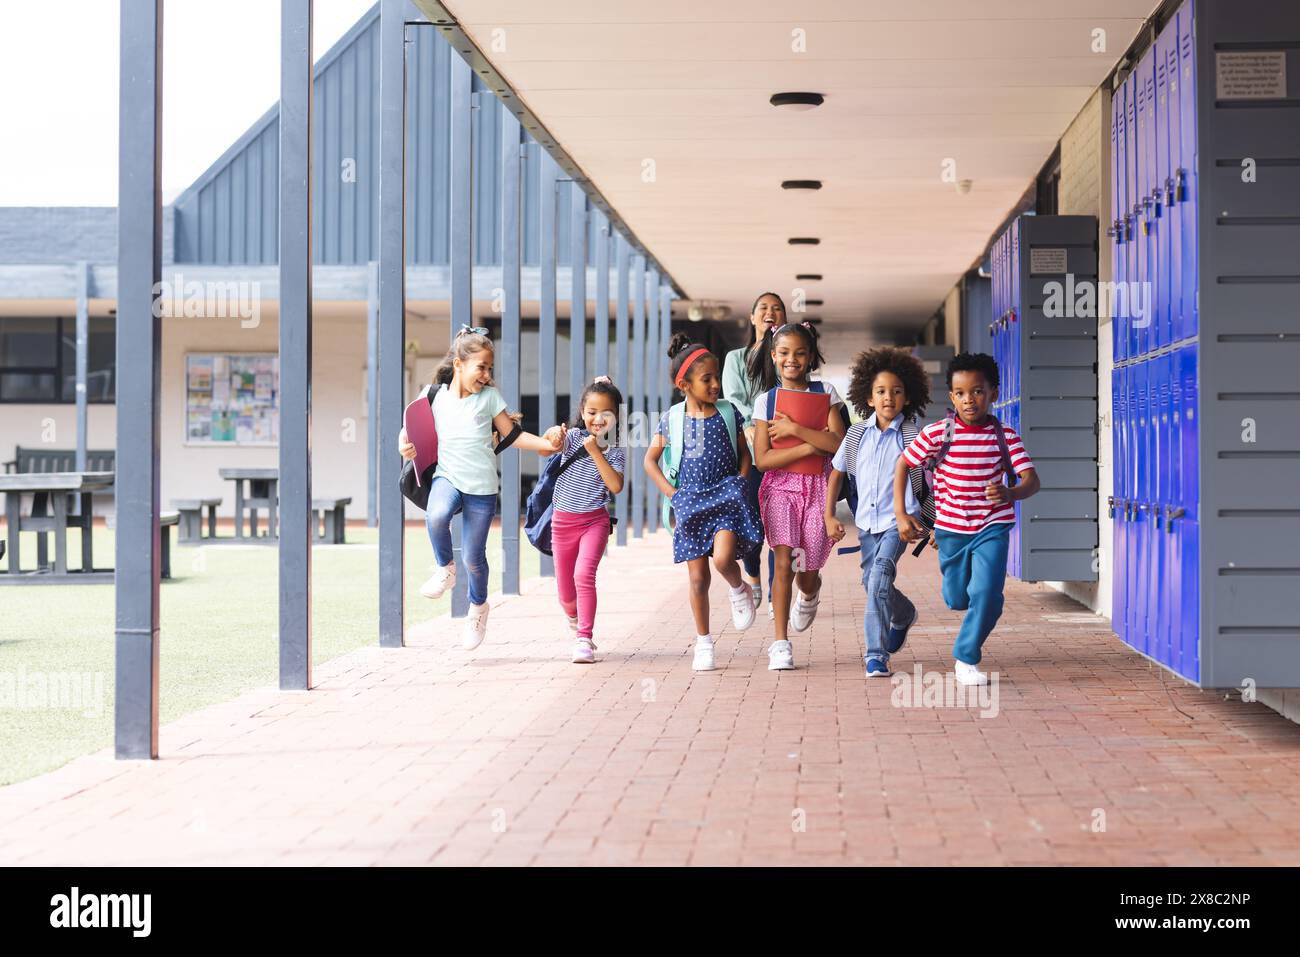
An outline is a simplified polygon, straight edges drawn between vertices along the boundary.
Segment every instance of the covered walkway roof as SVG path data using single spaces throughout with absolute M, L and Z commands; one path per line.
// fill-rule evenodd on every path
M 929 316 L 1028 187 L 1072 119 L 1113 67 L 1156 4 L 1151 0 L 941 0 L 864 0 L 849 5 L 839 0 L 663 0 L 653 5 L 565 0 L 539 5 L 528 0 L 415 0 L 432 21 L 451 17 L 693 299 L 719 300 L 746 312 L 755 294 L 768 286 L 785 294 L 802 272 L 826 277 L 811 287 L 826 304 L 817 311 L 831 324 L 881 321 L 919 324 Z M 808 113 L 775 109 L 768 97 L 786 91 L 821 92 L 826 102 Z M 821 179 L 818 193 L 781 189 L 790 179 Z M 966 194 L 942 176 L 946 169 L 972 185 Z M 791 246 L 790 237 L 819 237 L 820 246 Z

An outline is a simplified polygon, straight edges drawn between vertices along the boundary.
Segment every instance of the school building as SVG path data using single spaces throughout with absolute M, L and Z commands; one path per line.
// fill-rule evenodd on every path
M 317 493 L 352 497 L 349 518 L 375 520 L 397 467 L 379 451 L 383 311 L 383 164 L 395 162 L 383 113 L 384 14 L 406 20 L 401 165 L 404 170 L 401 397 L 415 396 L 464 319 L 519 342 L 496 359 L 532 430 L 566 418 L 573 385 L 607 370 L 640 409 L 667 408 L 664 348 L 670 329 L 687 328 L 720 354 L 747 341 L 750 302 L 767 289 L 819 326 L 830 363 L 822 375 L 843 388 L 853 355 L 875 343 L 914 347 L 937 379 L 955 351 L 993 352 L 1003 373 L 997 414 L 1022 431 L 1045 490 L 1020 506 L 1010 570 L 1018 579 L 1047 582 L 1112 620 L 1115 635 L 1167 670 L 1201 687 L 1250 688 L 1272 707 L 1300 721 L 1300 552 L 1300 428 L 1295 411 L 1300 276 L 1300 9 L 1266 0 L 1125 0 L 990 4 L 871 4 L 861 18 L 827 27 L 844 4 L 732 3 L 706 24 L 689 2 L 659 3 L 650 34 L 616 7 L 593 19 L 583 3 L 480 2 L 385 2 L 364 16 L 314 67 L 310 160 L 311 482 Z M 219 468 L 279 464 L 281 429 L 281 110 L 276 104 L 161 213 L 160 499 L 231 496 Z M 0 458 L 20 447 L 111 449 L 119 444 L 116 399 L 125 375 L 118 309 L 119 220 L 113 208 L 0 208 Z M 629 488 L 633 537 L 654 524 L 654 491 L 636 473 Z M 580 324 L 585 347 L 574 354 L 569 331 Z

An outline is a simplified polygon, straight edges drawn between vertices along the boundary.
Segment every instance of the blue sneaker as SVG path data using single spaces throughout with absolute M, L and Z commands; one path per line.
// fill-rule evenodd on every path
M 920 613 L 914 608 L 911 620 L 901 627 L 891 625 L 885 637 L 885 648 L 888 653 L 893 654 L 899 651 L 905 644 L 909 630 L 915 623 Z
M 889 677 L 892 673 L 886 660 L 872 657 L 867 659 L 865 667 L 865 674 L 867 678 L 878 677 Z

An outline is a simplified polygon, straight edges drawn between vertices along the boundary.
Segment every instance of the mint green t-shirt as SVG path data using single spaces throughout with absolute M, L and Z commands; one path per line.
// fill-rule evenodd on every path
M 477 393 L 457 399 L 448 385 L 435 394 L 432 407 L 438 439 L 438 460 L 434 476 L 446 478 L 457 489 L 464 494 L 495 495 L 500 490 L 492 439 L 492 421 L 507 405 L 495 386 L 486 386 Z

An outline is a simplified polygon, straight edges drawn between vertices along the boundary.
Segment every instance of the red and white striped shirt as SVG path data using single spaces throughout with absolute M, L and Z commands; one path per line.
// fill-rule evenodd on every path
M 997 440 L 991 421 L 981 427 L 967 426 L 957 417 L 951 447 L 935 474 L 933 493 L 936 507 L 936 528 L 964 534 L 974 534 L 990 524 L 1015 523 L 1014 503 L 999 504 L 985 497 L 985 488 L 991 484 L 1004 484 L 1004 472 Z M 902 454 L 910 467 L 918 467 L 941 449 L 946 424 L 944 419 L 924 427 Z M 1012 428 L 1002 425 L 1014 472 L 1019 474 L 1034 467 L 1019 435 Z

